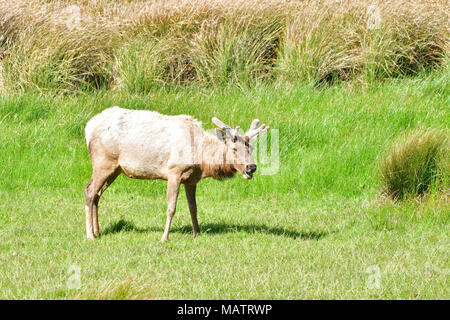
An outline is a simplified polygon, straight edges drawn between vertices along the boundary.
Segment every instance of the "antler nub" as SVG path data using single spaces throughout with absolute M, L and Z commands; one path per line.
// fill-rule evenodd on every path
M 212 117 L 212 122 L 220 128 L 220 129 L 225 130 L 230 137 L 234 137 L 238 135 L 240 127 L 238 125 L 235 130 L 231 129 L 231 127 L 227 125 L 217 118 L 216 117 Z
M 249 137 L 249 139 L 253 139 L 255 138 L 261 133 L 269 129 L 269 127 L 264 124 L 262 125 L 258 128 L 258 126 L 260 122 L 258 119 L 254 119 L 251 124 L 250 128 L 245 134 L 245 136 Z M 211 121 L 221 129 L 226 131 L 231 137 L 235 137 L 239 135 L 239 132 L 240 128 L 238 125 L 234 130 L 229 126 L 227 125 L 216 117 L 213 117 Z
M 255 130 L 258 126 L 260 122 L 259 119 L 254 119 L 252 122 L 251 127 L 250 125 L 250 130 Z
M 231 128 L 229 126 L 225 124 L 216 117 L 213 117 L 212 120 L 213 123 L 215 124 L 220 128 L 224 130 L 229 129 Z
M 270 128 L 264 124 L 262 124 L 258 129 L 258 126 L 260 122 L 258 119 L 254 119 L 251 124 L 250 128 L 245 135 L 248 137 L 249 137 L 250 140 L 255 138 L 260 134 L 263 132 L 268 130 Z

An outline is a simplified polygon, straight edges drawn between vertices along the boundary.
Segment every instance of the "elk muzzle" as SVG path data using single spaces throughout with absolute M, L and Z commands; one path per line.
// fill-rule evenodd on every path
M 253 173 L 257 170 L 257 165 L 255 164 L 248 164 L 250 165 L 246 165 L 246 171 L 244 171 L 243 175 L 245 179 L 251 179 L 253 177 Z

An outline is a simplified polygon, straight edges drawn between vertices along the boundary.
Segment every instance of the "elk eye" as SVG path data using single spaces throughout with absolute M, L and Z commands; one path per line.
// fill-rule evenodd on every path
M 232 148 L 232 150 L 233 152 L 237 152 L 237 148 Z

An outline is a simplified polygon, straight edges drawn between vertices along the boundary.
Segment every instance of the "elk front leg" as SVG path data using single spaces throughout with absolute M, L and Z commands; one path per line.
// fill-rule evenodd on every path
M 120 170 L 117 169 L 107 177 L 99 191 L 98 190 L 97 195 L 94 199 L 94 204 L 92 212 L 93 232 L 95 238 L 99 236 L 99 232 L 98 211 L 98 206 L 99 200 L 102 195 L 107 188 L 111 185 L 120 173 Z
M 193 229 L 193 235 L 194 237 L 200 234 L 200 230 L 197 218 L 197 214 L 196 195 L 196 185 L 189 185 L 185 184 L 185 190 L 192 221 Z
M 167 194 L 168 205 L 167 208 L 167 214 L 166 223 L 163 235 L 161 239 L 161 241 L 168 241 L 168 238 L 170 226 L 174 215 L 176 210 L 176 206 L 178 194 L 179 193 L 180 181 L 178 177 L 172 177 L 168 179 Z
M 116 168 L 112 167 L 107 167 L 103 168 L 96 168 L 93 170 L 93 174 L 89 182 L 84 191 L 85 196 L 86 224 L 86 239 L 94 239 L 99 236 L 98 213 L 98 205 L 99 199 L 102 193 L 114 180 L 120 172 Z
M 85 197 L 85 201 L 86 223 L 86 238 L 89 239 L 95 239 L 94 233 L 93 230 L 93 218 L 92 209 L 94 201 L 94 196 L 91 191 L 93 182 L 93 178 L 91 178 L 89 182 L 84 191 Z

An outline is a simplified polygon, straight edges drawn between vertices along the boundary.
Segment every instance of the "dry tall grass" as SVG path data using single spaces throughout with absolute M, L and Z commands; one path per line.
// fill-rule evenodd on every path
M 281 50 L 280 66 L 289 76 L 309 81 L 318 81 L 338 79 L 347 79 L 361 75 L 365 81 L 377 78 L 396 77 L 415 73 L 425 68 L 445 64 L 445 56 L 448 52 L 448 9 L 445 2 L 432 1 L 307 1 L 290 17 L 290 21 L 287 25 L 285 43 Z
M 76 1 L 0 0 L 0 59 L 3 59 L 5 84 L 10 88 L 26 88 L 75 90 L 80 87 L 123 87 L 135 91 L 146 91 L 155 86 L 177 83 L 193 82 L 214 86 L 227 84 L 250 85 L 258 81 L 303 81 L 316 83 L 338 79 L 357 79 L 368 81 L 414 74 L 424 69 L 446 65 L 449 40 L 449 12 L 447 0 L 412 1 L 326 0 L 319 1 L 257 0 L 134 1 L 82 0 Z

